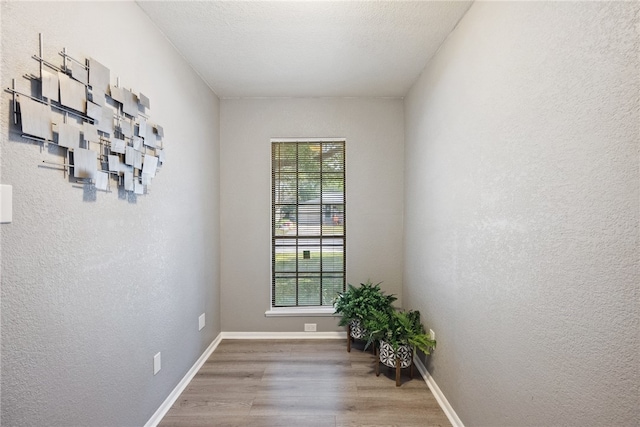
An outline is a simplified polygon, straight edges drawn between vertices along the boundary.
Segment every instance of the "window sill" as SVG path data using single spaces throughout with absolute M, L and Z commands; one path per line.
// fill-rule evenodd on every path
M 334 308 L 332 307 L 294 307 L 272 308 L 264 313 L 266 317 L 329 317 L 334 316 Z

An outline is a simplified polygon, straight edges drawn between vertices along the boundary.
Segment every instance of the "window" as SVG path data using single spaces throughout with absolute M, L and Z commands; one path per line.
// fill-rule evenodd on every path
M 345 140 L 310 140 L 272 140 L 272 307 L 307 307 L 330 306 L 337 293 L 344 291 L 346 282 L 345 161 Z

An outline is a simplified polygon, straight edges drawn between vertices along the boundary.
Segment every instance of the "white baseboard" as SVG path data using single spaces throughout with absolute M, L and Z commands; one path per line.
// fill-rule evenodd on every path
M 445 414 L 451 423 L 453 427 L 464 427 L 464 425 L 430 374 L 420 359 L 416 357 L 414 363 L 420 373 L 434 396 Z
M 221 332 L 222 339 L 346 339 L 346 332 L 339 332 L 334 332 Z
M 202 366 L 217 347 L 222 340 L 222 333 L 220 333 L 212 342 L 191 368 L 176 386 L 169 395 L 152 416 L 145 425 L 145 427 L 156 427 L 169 410 Z

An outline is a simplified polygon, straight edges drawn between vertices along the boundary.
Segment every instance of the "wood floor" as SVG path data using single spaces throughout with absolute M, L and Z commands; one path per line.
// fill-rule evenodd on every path
M 451 425 L 418 372 L 409 380 L 409 370 L 403 372 L 401 387 L 395 386 L 395 372 L 382 367 L 380 377 L 375 376 L 374 356 L 369 352 L 363 352 L 361 343 L 356 343 L 351 353 L 347 353 L 345 340 L 223 340 L 181 395 L 159 425 L 163 427 L 174 426 L 281 426 L 285 427 L 392 426 L 447 426 Z

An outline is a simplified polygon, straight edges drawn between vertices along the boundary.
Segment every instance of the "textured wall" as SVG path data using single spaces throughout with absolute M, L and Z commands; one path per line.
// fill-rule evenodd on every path
M 21 138 L 14 127 L 8 128 L 10 114 L 10 94 L 2 93 L 1 120 L 2 183 L 14 185 L 14 223 L 1 225 L 2 391 L 2 424 L 9 426 L 143 425 L 220 331 L 218 265 L 218 175 L 219 101 L 133 2 L 2 2 L 2 87 L 9 87 L 13 77 L 24 91 L 29 89 L 23 73 L 37 74 L 38 65 L 30 56 L 37 53 L 39 32 L 44 33 L 45 58 L 58 65 L 61 60 L 57 53 L 65 46 L 75 58 L 94 57 L 111 69 L 113 79 L 119 75 L 121 84 L 146 94 L 151 100 L 151 118 L 164 126 L 167 161 L 155 179 L 150 194 L 127 200 L 116 194 L 94 193 L 70 184 L 61 171 L 38 167 L 42 160 L 63 162 L 56 150 L 43 149 Z M 160 350 L 163 369 L 153 377 L 152 358 Z M 198 316 L 205 312 L 208 326 L 198 333 Z
M 221 257 L 222 326 L 224 331 L 303 331 L 304 322 L 318 323 L 318 331 L 336 330 L 336 320 L 332 318 L 264 318 L 270 303 L 270 137 L 345 137 L 347 169 L 347 281 L 355 285 L 366 280 L 383 281 L 382 288 L 391 293 L 401 294 L 402 273 L 403 104 L 401 99 L 310 99 L 222 99 L 221 104 Z
M 574 425 L 579 426 L 637 426 L 639 421 L 639 247 L 639 84 L 638 3 L 574 2 L 475 2 L 405 99 L 406 140 L 404 304 L 423 311 L 439 342 L 428 368 L 463 422 L 470 426 Z

